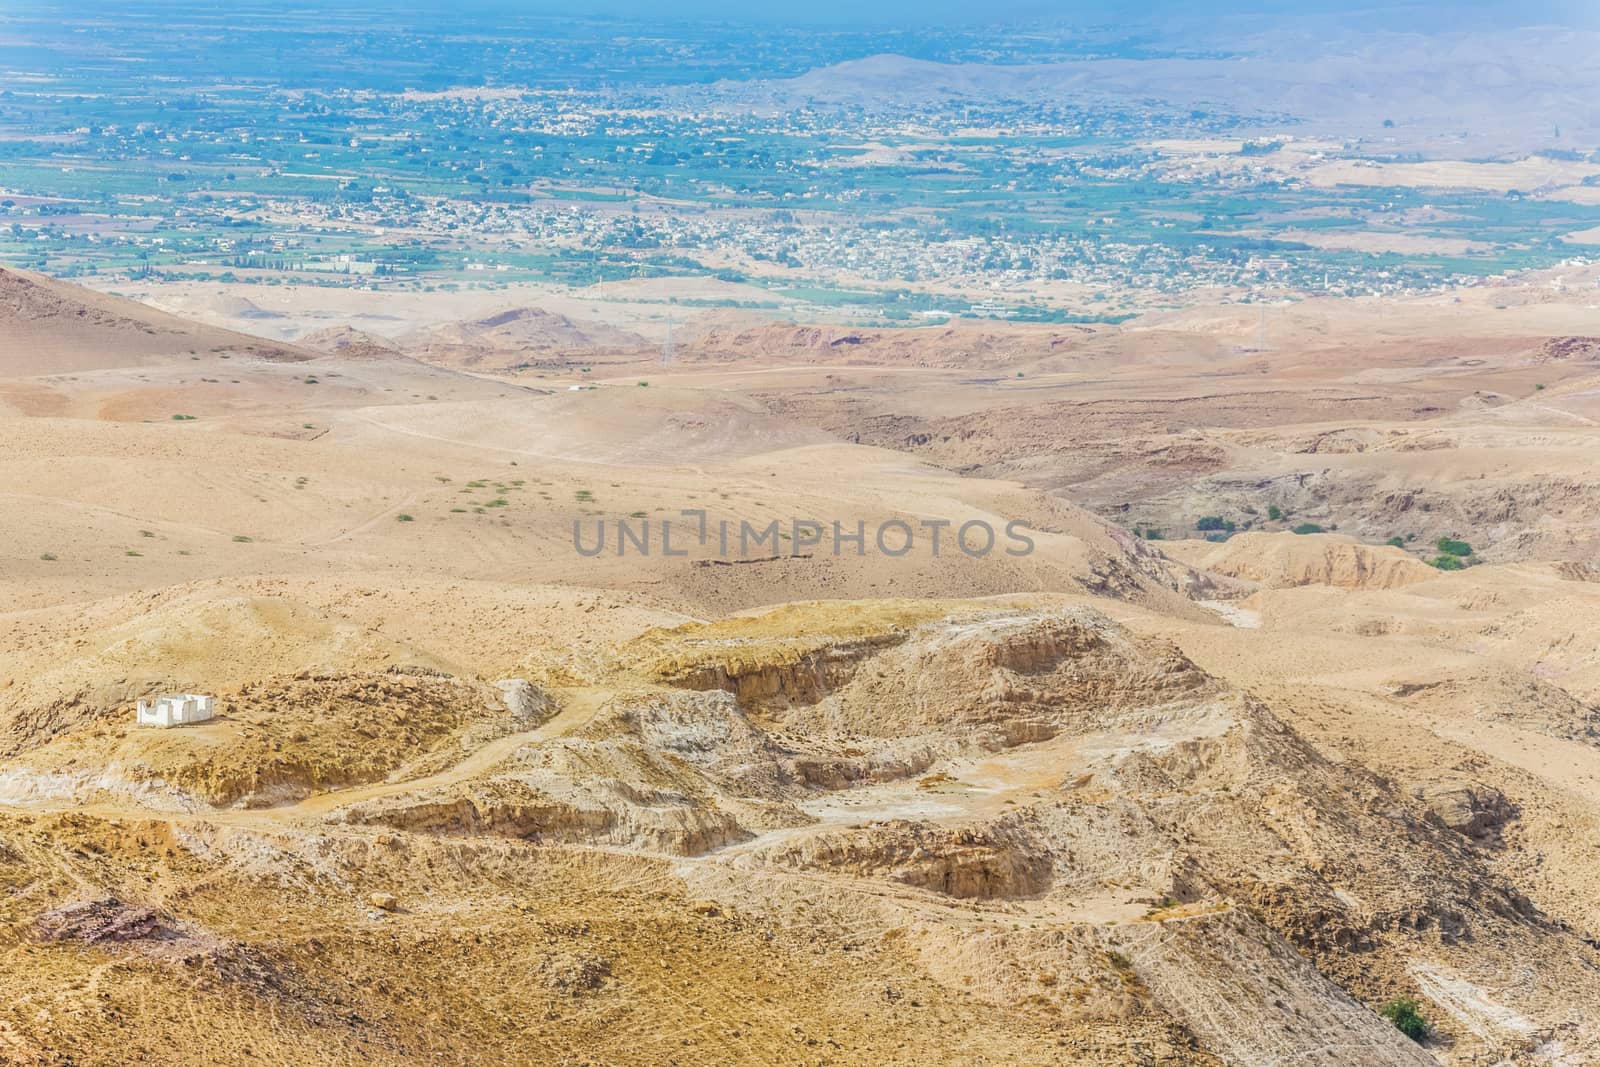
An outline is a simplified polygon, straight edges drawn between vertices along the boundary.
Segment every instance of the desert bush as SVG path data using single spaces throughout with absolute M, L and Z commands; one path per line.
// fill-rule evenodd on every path
M 1411 998 L 1397 998 L 1385 1004 L 1380 1013 L 1401 1032 L 1414 1041 L 1420 1042 L 1428 1036 L 1430 1028 L 1425 1018 L 1420 1012 L 1418 1002 Z

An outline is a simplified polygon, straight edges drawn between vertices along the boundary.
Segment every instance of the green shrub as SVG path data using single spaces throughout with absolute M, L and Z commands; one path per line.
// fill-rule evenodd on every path
M 173 421 L 193 421 L 196 417 L 191 415 L 183 414 L 175 414 L 171 417 Z
M 1286 515 L 1278 505 L 1269 505 L 1267 511 L 1267 516 L 1270 521 L 1282 521 Z
M 406 523 L 414 521 L 414 517 L 412 515 L 405 513 L 401 513 L 396 516 L 398 522 Z
M 43 561 L 55 561 L 59 558 L 54 553 L 48 552 L 43 552 L 39 558 Z
M 1294 527 L 1292 531 L 1294 534 L 1303 535 L 1316 534 L 1325 532 L 1323 527 L 1314 523 L 1303 523 Z
M 1382 1016 L 1389 1021 L 1401 1032 L 1414 1041 L 1420 1042 L 1428 1036 L 1430 1028 L 1426 1020 L 1420 1012 L 1418 1003 L 1413 998 L 1398 998 L 1386 1004 L 1381 1010 Z
M 1406 543 L 1405 539 L 1399 536 L 1391 536 L 1386 542 L 1387 545 L 1400 548 L 1404 548 Z
M 253 540 L 251 537 L 244 535 L 234 535 L 231 540 L 236 543 L 249 543 Z
M 1440 537 L 1436 543 L 1437 549 L 1444 554 L 1460 557 L 1465 557 L 1473 554 L 1473 550 L 1470 544 L 1462 541 L 1452 539 L 1448 537 Z
M 1432 566 L 1443 571 L 1460 571 L 1466 566 L 1461 559 L 1455 555 L 1441 554 L 1430 561 Z
M 1211 515 L 1200 518 L 1195 525 L 1196 530 L 1202 532 L 1222 531 L 1231 533 L 1236 529 L 1236 525 L 1233 521 L 1225 519 L 1220 516 Z

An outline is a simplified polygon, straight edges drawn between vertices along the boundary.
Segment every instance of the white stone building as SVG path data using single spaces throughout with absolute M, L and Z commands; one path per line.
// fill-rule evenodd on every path
M 137 724 L 141 726 L 170 727 L 207 721 L 214 717 L 214 697 L 194 694 L 179 694 L 159 697 L 151 702 L 140 700 L 137 705 Z

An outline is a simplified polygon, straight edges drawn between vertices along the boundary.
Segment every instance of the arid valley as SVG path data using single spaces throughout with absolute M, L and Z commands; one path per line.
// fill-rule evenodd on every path
M 856 1067 L 1585 1067 L 1600 1063 L 1600 100 L 1600 25 L 1578 5 L 1168 4 L 939 0 L 762 8 L 717 0 L 417 4 L 22 0 L 0 5 L 0 1065 L 352 1067 Z
M 659 339 L 510 302 L 445 325 L 446 304 L 416 299 L 408 331 L 304 330 L 300 342 L 255 337 L 26 273 L 0 274 L 6 365 L 0 388 L 4 612 L 0 614 L 0 912 L 5 932 L 0 1057 L 17 1062 L 180 1062 L 1085 1063 L 1591 1063 L 1600 1052 L 1600 876 L 1600 569 L 1593 564 L 1600 497 L 1600 351 L 1586 294 L 1535 277 L 1450 298 L 1286 307 L 1262 345 L 1258 315 L 1224 305 L 1088 328 L 969 323 L 914 331 L 707 318 L 680 329 L 668 364 Z M 846 523 L 1025 522 L 1035 550 L 1022 556 L 790 544 L 795 516 Z M 784 531 L 780 550 L 749 560 L 689 541 L 688 555 L 576 551 L 573 524 L 662 523 L 688 510 Z M 172 691 L 215 694 L 215 719 L 171 732 L 134 726 L 135 700 Z M 1377 1013 L 1405 996 L 1424 1006 L 1433 1034 L 1419 1047 Z M 1430 567 L 1440 537 L 1472 546 L 1463 570 Z M 1236 526 L 1224 541 L 1194 531 L 1200 515 Z M 560 333 L 559 351 L 535 348 L 532 328 Z

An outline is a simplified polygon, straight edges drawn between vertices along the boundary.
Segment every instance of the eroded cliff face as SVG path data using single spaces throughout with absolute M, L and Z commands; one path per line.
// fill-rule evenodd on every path
M 1052 1033 L 1085 1062 L 1129 1062 L 1109 1034 L 1140 1042 L 1159 1063 L 1432 1063 L 1374 1011 L 1391 999 L 1428 990 L 1493 989 L 1498 1022 L 1455 1022 L 1464 1049 L 1494 1047 L 1514 1059 L 1586 1054 L 1600 1043 L 1587 1007 L 1600 991 L 1595 947 L 1546 915 L 1492 859 L 1514 808 L 1491 788 L 1445 781 L 1416 790 L 1320 752 L 1263 701 L 1209 674 L 1165 639 L 1138 636 L 1087 604 L 1054 602 L 790 605 L 781 625 L 759 615 L 648 632 L 615 650 L 609 673 L 575 687 L 517 692 L 428 670 L 314 675 L 247 687 L 234 697 L 239 736 L 204 779 L 197 732 L 111 737 L 101 726 L 70 733 L 29 755 L 35 773 L 59 773 L 135 743 L 140 772 L 160 790 L 102 790 L 101 812 L 66 816 L 99 858 L 68 864 L 96 892 L 94 908 L 36 914 L 19 899 L 11 914 L 51 932 L 31 954 L 59 952 L 61 944 L 205 945 L 204 952 L 141 950 L 139 967 L 180 970 L 203 955 L 229 997 L 248 971 L 259 996 L 312 1017 L 339 997 L 295 991 L 270 975 L 329 972 L 308 942 L 270 949 L 207 927 L 176 899 L 170 911 L 139 911 L 127 877 L 139 868 L 161 883 L 198 873 L 253 900 L 274 885 L 293 886 L 295 923 L 317 908 L 355 909 L 335 924 L 338 956 L 369 953 L 374 935 L 341 924 L 400 930 L 417 946 L 466 920 L 509 938 L 543 911 L 519 872 L 558 867 L 579 886 L 620 885 L 597 917 L 651 898 L 720 938 L 756 937 L 754 956 L 777 968 L 796 958 L 788 930 L 896 992 L 867 999 L 862 1018 L 900 1018 L 936 1002 L 979 1002 L 1019 1033 Z M 562 934 L 537 970 L 551 981 L 518 997 L 568 997 L 582 1019 L 663 988 L 635 947 L 580 951 Z M 1543 979 L 1538 991 L 1496 986 L 1495 975 L 1533 960 Z M 4 854 L 14 876 L 37 868 L 44 854 L 37 839 Z M 329 761 L 285 779 L 287 737 L 301 763 L 323 752 Z M 763 1023 L 727 1024 L 772 1054 Z M 344 1026 L 346 1037 L 391 1032 L 366 1020 Z M 844 1061 L 870 1058 L 859 1034 Z M 332 775 L 360 751 L 364 770 Z M 1009 1044 L 1006 1060 L 1043 1061 Z

